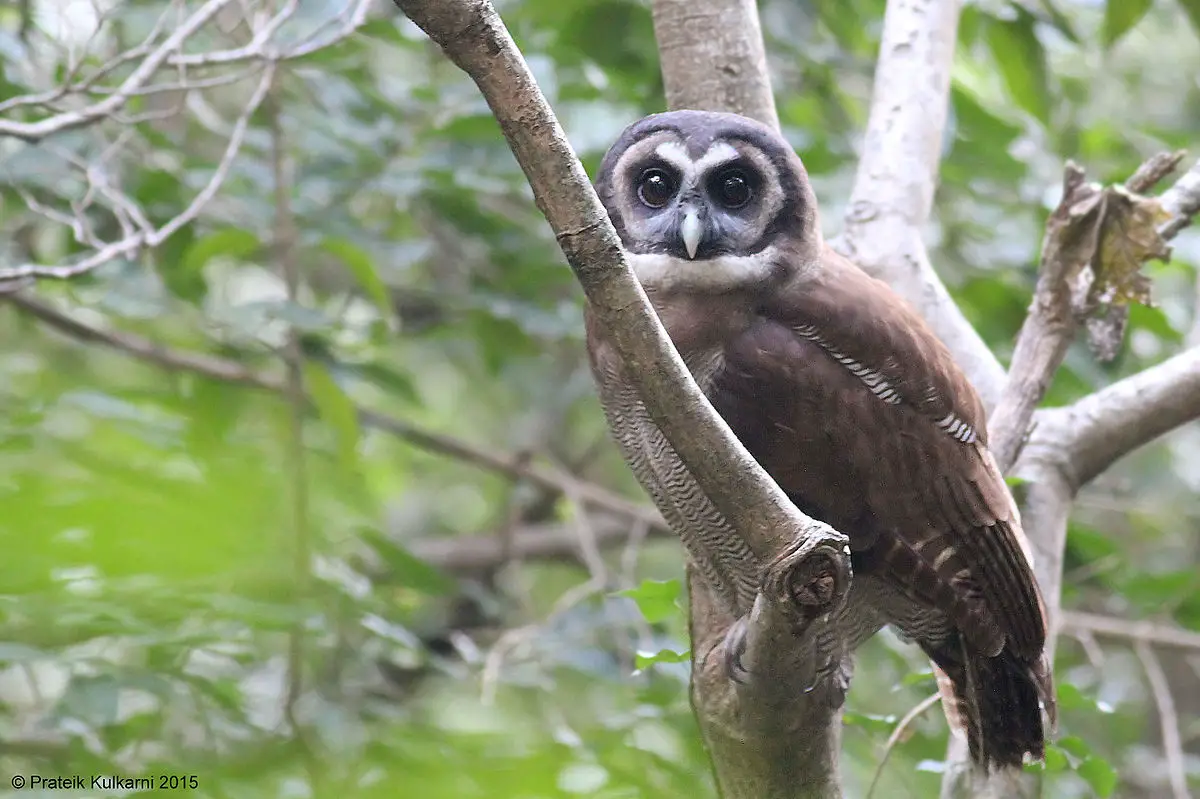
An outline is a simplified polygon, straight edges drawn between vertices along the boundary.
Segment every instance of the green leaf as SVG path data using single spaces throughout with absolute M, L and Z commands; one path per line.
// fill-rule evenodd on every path
M 1045 771 L 1052 773 L 1066 771 L 1070 766 L 1069 760 L 1061 748 L 1053 744 L 1048 744 L 1045 749 L 1044 766 Z
M 1081 738 L 1077 736 L 1066 736 L 1055 742 L 1058 748 L 1080 759 L 1085 759 L 1091 755 L 1091 747 Z
M 1106 714 L 1112 713 L 1112 708 L 1106 703 L 1101 702 L 1087 696 L 1077 687 L 1069 683 L 1064 683 L 1056 687 L 1056 696 L 1058 707 L 1063 710 L 1081 710 L 1096 711 Z
M 680 612 L 678 601 L 681 595 L 681 582 L 676 579 L 662 581 L 645 580 L 638 587 L 621 591 L 617 595 L 632 598 L 648 623 L 657 623 L 667 620 Z
M 308 360 L 304 365 L 305 381 L 306 385 L 320 416 L 334 431 L 338 444 L 339 455 L 342 463 L 346 468 L 355 469 L 357 460 L 357 449 L 360 433 L 357 411 L 354 405 L 326 369 L 318 363 Z
M 1194 28 L 1200 33 L 1200 0 L 1177 0 L 1189 18 Z
M 224 228 L 197 238 L 184 255 L 179 268 L 190 274 L 198 273 L 213 258 L 223 256 L 238 259 L 245 259 L 257 252 L 261 246 L 258 237 L 252 232 L 238 228 Z
M 379 308 L 384 318 L 390 321 L 394 318 L 394 309 L 390 292 L 376 270 L 373 257 L 365 250 L 354 242 L 344 238 L 328 237 L 322 241 L 321 248 L 341 261 L 353 275 L 361 287 Z
M 1184 569 L 1170 572 L 1134 574 L 1121 585 L 1121 592 L 1126 598 L 1147 608 L 1159 608 L 1180 603 L 1193 594 L 1200 585 L 1200 576 L 1192 569 Z
M 869 732 L 880 734 L 890 734 L 894 726 L 898 721 L 898 717 L 890 714 L 886 715 L 863 713 L 848 711 L 843 714 L 843 723 L 846 725 L 859 727 Z
M 118 701 L 121 683 L 114 677 L 106 673 L 94 676 L 77 676 L 73 678 L 59 700 L 55 713 L 61 717 L 72 717 L 80 720 L 91 726 L 107 726 L 117 721 Z
M 1086 759 L 1076 768 L 1077 773 L 1086 780 L 1096 793 L 1101 797 L 1109 797 L 1113 792 L 1117 783 L 1117 774 L 1114 768 L 1105 760 L 1094 756 Z
M 1017 15 L 1014 20 L 989 19 L 987 26 L 987 41 L 989 49 L 1000 71 L 1008 91 L 1014 102 L 1045 125 L 1049 124 L 1051 104 L 1048 69 L 1044 50 L 1036 34 L 1036 18 L 1022 7 L 1012 6 Z
M 1102 35 L 1104 45 L 1109 48 L 1114 44 L 1143 18 L 1153 4 L 1153 0 L 1107 0 L 1105 11 Z
M 936 681 L 935 676 L 932 670 L 923 670 L 909 673 L 899 682 L 898 687 L 927 686 L 931 688 L 935 686 Z
M 635 656 L 635 664 L 638 671 L 643 671 L 658 663 L 675 664 L 689 662 L 691 657 L 690 649 L 679 653 L 669 649 L 664 649 L 655 653 L 643 652 L 637 652 Z

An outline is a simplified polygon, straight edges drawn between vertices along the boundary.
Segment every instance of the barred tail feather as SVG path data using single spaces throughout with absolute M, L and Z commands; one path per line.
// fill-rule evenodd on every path
M 1031 664 L 1017 657 L 1007 647 L 995 657 L 988 657 L 976 651 L 956 635 L 929 653 L 938 667 L 938 682 L 947 718 L 952 728 L 965 732 L 972 760 L 986 768 L 1021 766 L 1027 753 L 1037 760 L 1043 758 L 1046 731 L 1043 725 L 1042 708 L 1044 704 L 1051 727 L 1055 724 L 1055 703 L 1048 665 L 1044 657 Z

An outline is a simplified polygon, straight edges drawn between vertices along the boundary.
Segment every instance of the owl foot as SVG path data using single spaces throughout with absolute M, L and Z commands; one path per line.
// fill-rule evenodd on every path
M 743 663 L 742 658 L 745 653 L 747 645 L 748 623 L 747 617 L 743 616 L 735 621 L 726 632 L 723 643 L 724 659 L 724 666 L 726 677 L 733 682 L 742 685 L 747 684 L 750 673 Z

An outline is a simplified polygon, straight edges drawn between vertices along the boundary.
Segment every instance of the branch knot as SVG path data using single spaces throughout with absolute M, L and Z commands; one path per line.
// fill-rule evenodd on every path
M 834 611 L 844 602 L 851 577 L 848 542 L 846 537 L 820 522 L 814 522 L 799 532 L 795 539 L 783 548 L 765 570 L 762 589 L 765 598 L 777 606 L 788 610 L 798 624 L 805 625 L 817 617 Z

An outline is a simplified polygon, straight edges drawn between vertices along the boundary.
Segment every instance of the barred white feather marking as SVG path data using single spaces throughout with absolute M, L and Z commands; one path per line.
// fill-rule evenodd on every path
M 974 443 L 977 439 L 976 431 L 968 424 L 953 413 L 950 413 L 937 422 L 938 427 L 948 433 L 954 438 L 964 443 Z
M 724 255 L 709 259 L 687 260 L 660 253 L 627 253 L 627 258 L 643 287 L 661 290 L 683 289 L 717 293 L 748 287 L 768 280 L 775 271 L 776 251 L 775 247 L 769 247 L 750 255 Z
M 833 358 L 844 366 L 864 383 L 872 393 L 887 404 L 897 404 L 901 402 L 901 398 L 898 392 L 894 389 L 881 372 L 874 370 L 833 348 L 820 336 L 816 327 L 811 325 L 801 325 L 794 328 L 795 332 L 802 337 L 808 339 L 822 348 Z
M 903 399 L 882 373 L 869 368 L 833 348 L 822 338 L 815 325 L 799 325 L 793 328 L 797 334 L 815 343 L 856 376 L 880 399 L 889 404 L 899 404 Z M 977 433 L 973 427 L 953 413 L 949 413 L 935 424 L 961 443 L 975 443 L 978 439 Z M 939 397 L 935 386 L 926 386 L 923 396 L 926 402 L 936 401 Z M 888 363 L 894 362 L 890 356 Z

